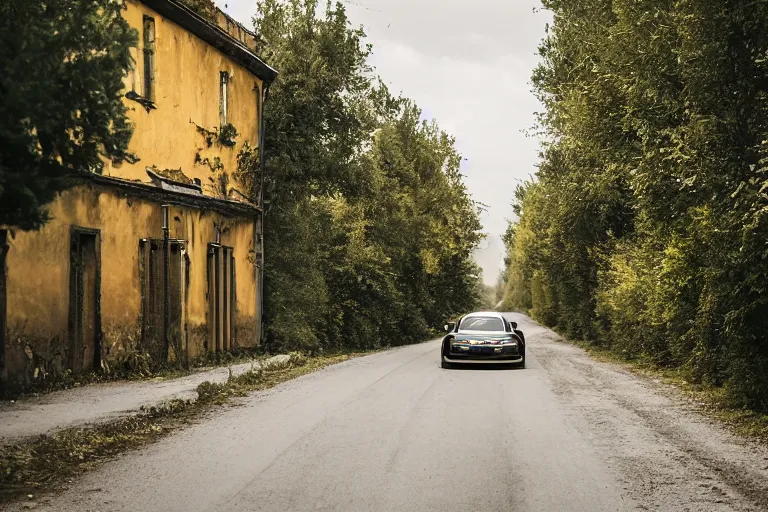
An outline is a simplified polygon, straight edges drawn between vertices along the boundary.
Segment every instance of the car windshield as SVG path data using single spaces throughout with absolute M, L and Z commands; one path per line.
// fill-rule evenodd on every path
M 496 317 L 470 317 L 461 322 L 460 327 L 460 331 L 494 331 L 496 332 L 505 330 L 502 320 Z

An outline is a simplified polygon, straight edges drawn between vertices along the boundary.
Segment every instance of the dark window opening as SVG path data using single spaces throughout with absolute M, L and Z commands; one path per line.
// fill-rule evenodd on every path
M 143 23 L 143 50 L 144 58 L 143 95 L 145 99 L 154 100 L 155 60 L 155 22 L 153 18 L 145 16 Z
M 225 70 L 220 73 L 220 103 L 219 107 L 220 119 L 220 128 L 223 128 L 228 122 L 228 92 L 229 74 Z

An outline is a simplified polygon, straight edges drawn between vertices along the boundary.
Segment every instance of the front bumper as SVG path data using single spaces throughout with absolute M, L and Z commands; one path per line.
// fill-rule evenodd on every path
M 518 344 L 493 344 L 475 345 L 458 343 L 456 344 L 451 344 L 449 353 L 443 356 L 444 360 L 449 363 L 496 364 L 521 362 L 524 357 L 520 354 Z
M 497 358 L 485 358 L 481 359 L 473 358 L 456 358 L 443 356 L 444 362 L 455 364 L 508 364 L 519 363 L 523 361 L 523 357 L 521 356 Z

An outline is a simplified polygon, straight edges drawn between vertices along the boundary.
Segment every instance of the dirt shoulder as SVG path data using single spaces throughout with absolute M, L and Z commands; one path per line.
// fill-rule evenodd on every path
M 545 370 L 559 399 L 573 411 L 572 418 L 583 436 L 587 436 L 612 467 L 621 474 L 627 493 L 648 510 L 700 511 L 768 511 L 768 447 L 763 443 L 737 434 L 720 421 L 706 414 L 701 404 L 687 396 L 677 387 L 645 375 L 640 375 L 614 363 L 594 359 L 584 350 L 569 343 L 552 331 L 527 320 L 523 328 L 533 351 Z

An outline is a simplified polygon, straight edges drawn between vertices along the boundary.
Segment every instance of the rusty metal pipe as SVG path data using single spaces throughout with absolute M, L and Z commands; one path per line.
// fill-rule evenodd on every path
M 170 205 L 162 204 L 163 216 L 163 223 L 162 227 L 164 240 L 164 253 L 163 276 L 163 301 L 164 305 L 163 318 L 163 347 L 162 354 L 164 359 L 163 363 L 166 363 L 168 359 L 169 343 L 168 333 L 170 320 L 169 317 L 169 306 L 170 252 Z

